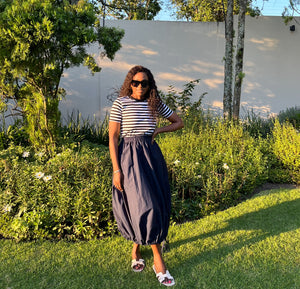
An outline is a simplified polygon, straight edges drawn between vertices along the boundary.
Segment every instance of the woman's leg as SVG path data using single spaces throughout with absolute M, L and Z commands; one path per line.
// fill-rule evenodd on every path
M 160 244 L 153 244 L 155 245 L 151 245 L 151 249 L 152 247 L 154 262 L 155 270 L 158 274 L 160 272 L 164 274 L 166 273 L 166 267 L 164 261 L 162 257 L 161 251 L 161 247 Z
M 144 269 L 145 265 L 144 261 L 141 256 L 140 249 L 140 245 L 134 243 L 132 251 L 132 264 L 131 266 L 134 272 L 140 272 Z
M 133 244 L 132 255 L 132 259 L 136 259 L 137 260 L 141 259 L 140 246 L 140 245 L 135 243 Z

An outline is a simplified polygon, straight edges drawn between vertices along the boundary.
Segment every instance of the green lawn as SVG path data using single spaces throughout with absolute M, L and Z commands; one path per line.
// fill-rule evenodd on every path
M 165 259 L 169 270 L 175 278 L 176 284 L 175 288 L 244 289 L 300 289 L 300 189 L 283 189 L 263 192 L 244 202 L 235 207 L 197 221 L 171 227 L 169 232 L 170 250 L 165 253 Z M 87 242 L 55 242 L 45 241 L 16 243 L 10 240 L 0 240 L 0 288 L 22 289 L 63 288 L 74 289 L 103 288 L 161 288 L 152 270 L 152 259 L 150 247 L 143 247 L 142 253 L 147 265 L 143 273 L 135 273 L 130 270 L 130 263 L 131 243 L 116 235 L 115 237 Z

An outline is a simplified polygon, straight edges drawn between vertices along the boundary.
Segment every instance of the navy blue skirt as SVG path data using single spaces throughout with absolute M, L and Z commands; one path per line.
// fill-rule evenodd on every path
M 159 244 L 166 238 L 168 232 L 171 207 L 171 199 L 167 167 L 160 149 L 156 142 L 151 143 L 152 136 L 137 136 L 135 137 L 126 137 L 119 143 L 119 158 L 120 164 L 124 177 L 124 192 L 120 191 L 113 186 L 112 195 L 113 212 L 120 232 L 123 237 L 138 244 L 144 245 Z

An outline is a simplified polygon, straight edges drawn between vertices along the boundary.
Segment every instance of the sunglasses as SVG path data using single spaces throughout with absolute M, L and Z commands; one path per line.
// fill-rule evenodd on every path
M 131 84 L 132 84 L 133 87 L 138 87 L 141 83 L 142 88 L 145 88 L 149 86 L 149 81 L 147 80 L 138 81 L 136 80 L 132 80 Z

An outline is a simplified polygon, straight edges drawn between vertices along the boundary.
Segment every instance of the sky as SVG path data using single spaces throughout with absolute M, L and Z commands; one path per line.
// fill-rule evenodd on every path
M 283 11 L 285 6 L 286 8 L 289 4 L 289 0 L 270 0 L 266 1 L 260 0 L 254 0 L 254 6 L 256 6 L 260 9 L 263 16 L 281 16 Z M 170 16 L 170 10 L 169 10 L 165 7 L 155 18 L 155 20 L 166 21 L 176 21 L 176 19 L 174 16 Z M 166 2 L 165 0 L 163 1 Z

